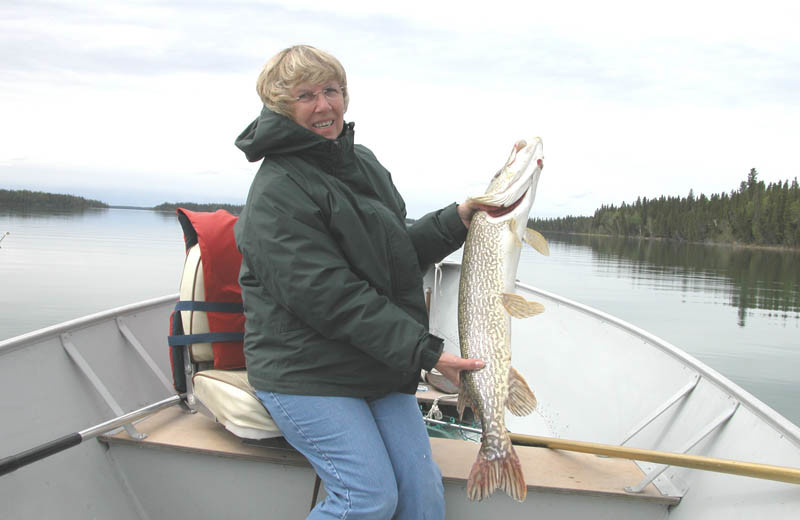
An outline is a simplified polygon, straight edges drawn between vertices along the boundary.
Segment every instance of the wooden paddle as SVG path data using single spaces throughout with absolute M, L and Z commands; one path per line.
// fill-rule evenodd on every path
M 796 484 L 800 484 L 800 469 L 788 467 L 761 464 L 724 459 L 618 446 L 521 434 L 510 433 L 512 444 L 586 453 L 609 457 L 643 461 L 737 475 Z M 475 433 L 482 433 L 480 429 L 466 427 L 432 419 L 424 418 L 426 422 L 453 427 Z
M 513 444 L 594 454 L 604 456 L 642 461 L 738 475 L 797 484 L 800 484 L 800 469 L 700 456 L 632 448 L 628 447 L 567 440 L 512 433 L 510 436 Z

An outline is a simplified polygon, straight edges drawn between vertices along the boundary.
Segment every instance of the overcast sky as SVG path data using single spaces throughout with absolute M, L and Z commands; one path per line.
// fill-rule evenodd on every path
M 312 44 L 337 56 L 347 70 L 351 103 L 345 119 L 356 122 L 356 141 L 370 147 L 390 171 L 413 217 L 483 191 L 517 139 L 542 136 L 546 160 L 532 216 L 588 215 L 601 205 L 635 201 L 638 196 L 726 193 L 739 185 L 753 166 L 765 182 L 793 179 L 800 173 L 796 156 L 800 144 L 800 1 L 549 2 L 467 1 L 386 2 L 237 1 L 85 1 L 0 0 L 0 188 L 41 190 L 80 195 L 115 204 L 149 205 L 178 201 L 243 203 L 258 165 L 249 163 L 232 142 L 262 108 L 254 86 L 262 65 L 279 50 L 296 43 Z

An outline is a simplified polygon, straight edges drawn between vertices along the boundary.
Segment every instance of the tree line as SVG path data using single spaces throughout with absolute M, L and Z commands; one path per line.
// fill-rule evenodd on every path
M 758 179 L 758 171 L 753 167 L 737 190 L 707 197 L 703 194 L 696 197 L 691 189 L 687 197 L 662 197 L 651 199 L 639 197 L 634 204 L 603 205 L 591 216 L 570 216 L 552 219 L 531 219 L 529 225 L 540 231 L 595 234 L 647 238 L 661 238 L 695 242 L 730 243 L 800 247 L 800 187 L 796 178 L 790 183 L 786 181 L 766 184 Z
M 220 209 L 224 209 L 235 215 L 239 215 L 244 206 L 240 205 L 221 203 L 198 203 L 188 202 L 170 203 L 166 202 L 153 207 L 114 206 L 100 201 L 72 195 L 60 194 L 26 190 L 14 190 L 0 189 L 0 209 L 7 209 L 21 211 L 52 210 L 59 211 L 80 211 L 90 208 L 103 208 L 120 207 L 174 212 L 178 208 L 184 208 L 193 211 L 207 211 L 212 212 Z
M 47 210 L 70 211 L 79 211 L 91 208 L 108 208 L 108 205 L 100 201 L 72 195 L 57 194 L 25 190 L 12 190 L 0 189 L 0 208 L 6 209 L 23 210 Z
M 152 208 L 157 211 L 163 211 L 174 212 L 179 208 L 186 209 L 192 211 L 213 212 L 222 209 L 236 216 L 240 214 L 244 207 L 244 205 L 238 205 L 222 203 L 194 203 L 190 202 L 170 203 L 165 202 Z

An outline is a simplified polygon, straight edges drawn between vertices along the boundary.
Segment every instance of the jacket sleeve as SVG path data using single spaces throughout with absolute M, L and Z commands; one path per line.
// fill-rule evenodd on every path
M 429 334 L 424 326 L 353 272 L 333 236 L 329 233 L 321 210 L 306 193 L 285 176 L 269 184 L 269 194 L 261 193 L 249 199 L 245 224 L 237 237 L 237 244 L 251 273 L 274 299 L 318 333 L 332 340 L 349 344 L 378 360 L 399 370 L 408 371 L 432 368 L 441 355 L 443 343 L 441 339 Z
M 424 269 L 429 265 L 439 261 L 462 246 L 468 232 L 457 212 L 457 205 L 454 203 L 444 208 L 427 214 L 415 222 L 409 229 L 409 235 L 416 250 L 420 266 Z

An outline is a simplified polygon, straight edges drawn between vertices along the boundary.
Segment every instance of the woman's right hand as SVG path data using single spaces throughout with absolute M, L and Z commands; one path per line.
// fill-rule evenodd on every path
M 481 359 L 466 359 L 447 352 L 443 352 L 437 364 L 433 367 L 458 387 L 460 383 L 460 372 L 464 370 L 477 370 L 482 368 L 486 365 Z

